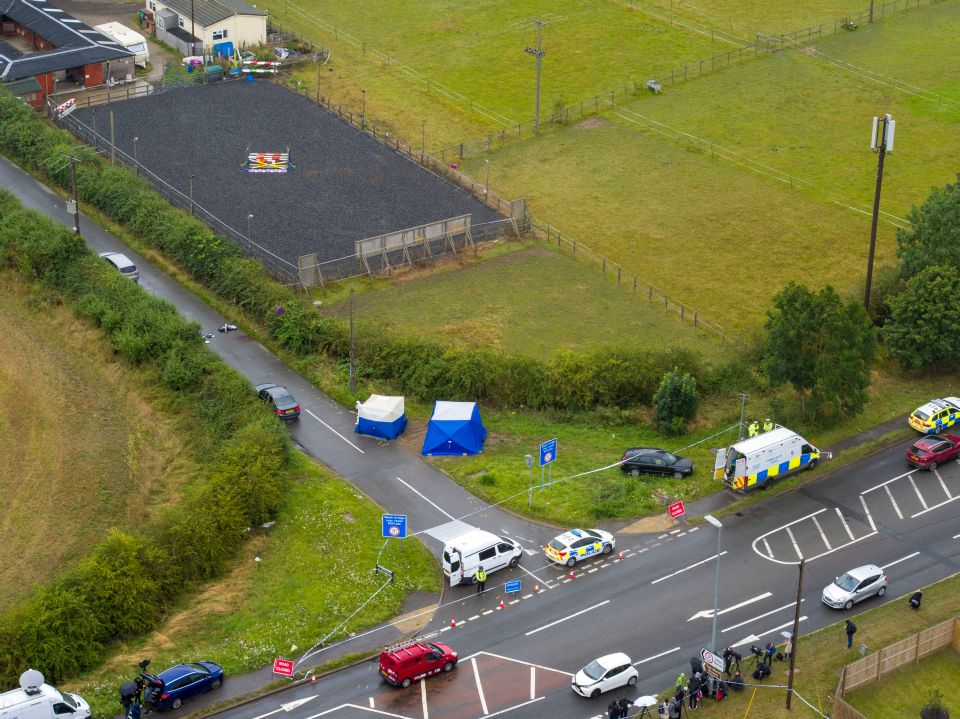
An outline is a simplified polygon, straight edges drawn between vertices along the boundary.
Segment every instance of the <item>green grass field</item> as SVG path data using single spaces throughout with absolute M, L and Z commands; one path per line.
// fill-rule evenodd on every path
M 942 705 L 953 713 L 960 709 L 960 688 L 955 680 L 960 668 L 960 653 L 947 649 L 889 675 L 881 682 L 847 694 L 845 698 L 852 706 L 870 719 L 882 717 L 886 719 L 917 719 L 933 688 L 940 690 L 943 695 Z
M 155 401 L 136 373 L 116 363 L 111 347 L 95 331 L 62 306 L 47 304 L 29 291 L 13 273 L 4 273 L 0 282 L 0 313 L 4 318 L 4 331 L 0 337 L 0 454 L 3 458 L 0 488 L 0 612 L 15 605 L 35 587 L 79 560 L 112 527 L 137 527 L 159 506 L 177 500 L 179 488 L 199 472 L 188 448 L 194 445 L 188 425 L 155 408 Z
M 371 572 L 383 541 L 380 532 L 380 508 L 353 487 L 299 453 L 295 457 L 295 482 L 271 530 L 253 536 L 222 580 L 210 584 L 180 603 L 157 630 L 141 640 L 119 646 L 102 668 L 71 683 L 69 688 L 90 701 L 97 719 L 115 715 L 117 685 L 131 679 L 138 661 L 149 656 L 158 670 L 188 657 L 208 659 L 223 664 L 228 676 L 262 668 L 278 656 L 290 657 L 293 643 L 301 648 L 296 657 L 323 637 L 363 603 L 384 578 Z M 406 592 L 441 590 L 439 567 L 430 552 L 417 540 L 390 543 L 380 558 L 380 564 L 396 572 L 396 581 L 330 641 L 342 640 L 350 633 L 393 617 L 403 609 Z M 349 542 L 349 551 L 344 551 L 344 541 Z M 316 664 L 325 662 L 321 654 Z
M 535 245 L 516 247 L 489 260 L 472 263 L 459 271 L 453 263 L 443 270 L 410 280 L 376 282 L 373 288 L 356 296 L 356 314 L 365 323 L 434 338 L 457 346 L 483 346 L 499 351 L 530 355 L 546 359 L 560 348 L 585 350 L 599 345 L 640 345 L 666 349 L 677 345 L 694 349 L 709 359 L 721 359 L 725 350 L 718 337 L 693 330 L 689 323 L 681 324 L 678 313 L 669 312 L 626 289 L 617 287 L 614 276 L 603 276 L 600 268 L 590 269 L 572 257 Z M 348 313 L 348 303 L 342 298 L 334 304 L 333 313 L 343 316 Z M 604 322 L 596 322 L 596 312 L 603 314 Z M 630 278 L 622 278 L 629 287 Z

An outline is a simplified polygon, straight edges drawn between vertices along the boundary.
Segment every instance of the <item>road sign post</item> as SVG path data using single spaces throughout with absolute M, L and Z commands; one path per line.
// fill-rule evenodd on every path
M 273 673 L 276 674 L 288 677 L 292 677 L 294 670 L 294 663 L 292 660 L 280 658 L 276 658 L 273 664 Z
M 715 677 L 719 678 L 725 669 L 725 661 L 722 656 L 715 653 L 704 647 L 699 654 L 707 672 Z
M 505 592 L 509 594 L 510 593 L 519 593 L 521 590 L 521 580 L 512 580 L 505 583 Z
M 382 536 L 385 538 L 395 538 L 402 539 L 407 536 L 407 515 L 382 514 Z
M 540 458 L 539 462 L 541 469 L 541 480 L 540 489 L 542 490 L 544 486 L 544 466 L 548 467 L 549 477 L 548 483 L 552 482 L 552 463 L 557 459 L 557 437 L 540 444 Z

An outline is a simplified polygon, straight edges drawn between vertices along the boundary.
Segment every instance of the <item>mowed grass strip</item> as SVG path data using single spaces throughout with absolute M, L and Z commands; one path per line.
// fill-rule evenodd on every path
M 200 659 L 222 663 L 228 676 L 265 667 L 276 657 L 298 657 L 357 609 L 385 580 L 372 571 L 384 541 L 380 533 L 381 508 L 344 481 L 298 452 L 293 458 L 295 481 L 273 527 L 266 531 L 258 529 L 222 580 L 211 583 L 173 609 L 166 621 L 148 637 L 119 646 L 103 667 L 69 686 L 90 701 L 96 717 L 115 715 L 117 686 L 132 678 L 138 660 L 150 656 L 157 671 L 178 662 Z M 389 542 L 379 559 L 380 564 L 396 572 L 394 582 L 328 642 L 343 640 L 352 632 L 382 622 L 401 612 L 407 592 L 440 592 L 441 580 L 439 565 L 427 548 L 416 539 Z M 303 670 L 325 662 L 322 653 Z M 431 597 L 424 597 L 421 606 L 431 603 Z
M 623 265 L 627 273 L 659 287 L 729 331 L 742 332 L 754 327 L 767 309 L 770 299 L 791 279 L 817 285 L 831 283 L 846 290 L 862 272 L 869 233 L 869 219 L 823 203 L 784 184 L 711 157 L 709 153 L 678 144 L 659 135 L 609 120 L 592 118 L 543 136 L 536 144 L 520 143 L 504 147 L 490 155 L 491 184 L 507 197 L 525 194 L 533 213 L 581 243 Z M 893 234 L 888 226 L 882 226 L 877 262 L 893 262 Z M 482 158 L 467 162 L 471 174 L 481 172 Z
M 932 690 L 939 690 L 943 694 L 942 705 L 954 711 L 960 706 L 960 688 L 955 680 L 960 670 L 960 654 L 948 648 L 885 677 L 882 681 L 847 694 L 844 699 L 868 718 L 881 717 L 888 719 L 915 719 L 926 704 Z
M 450 265 L 439 271 L 381 284 L 378 289 L 356 295 L 356 316 L 362 320 L 404 334 L 431 337 L 453 346 L 485 347 L 497 351 L 528 355 L 547 360 L 559 349 L 587 350 L 601 345 L 665 349 L 678 345 L 696 350 L 706 357 L 720 359 L 724 349 L 717 337 L 693 330 L 689 323 L 682 323 L 676 311 L 665 311 L 662 304 L 649 304 L 642 287 L 634 296 L 630 277 L 622 277 L 623 288 L 616 287 L 615 275 L 579 261 L 541 245 L 534 244 L 458 269 Z M 341 316 L 348 316 L 348 303 L 341 300 L 332 311 Z
M 708 33 L 694 32 L 622 3 L 573 0 L 519 0 L 510 3 L 482 2 L 457 6 L 455 10 L 442 0 L 423 0 L 413 12 L 409 3 L 399 0 L 371 3 L 342 3 L 329 0 L 269 0 L 262 4 L 280 24 L 288 24 L 332 50 L 333 58 L 351 76 L 362 63 L 380 68 L 379 77 L 367 74 L 369 97 L 398 84 L 410 88 L 404 105 L 415 105 L 426 91 L 425 83 L 413 81 L 372 54 L 374 48 L 504 117 L 512 124 L 533 118 L 535 107 L 534 85 L 535 59 L 523 50 L 536 47 L 536 31 L 529 19 L 539 16 L 548 21 L 542 39 L 545 56 L 541 84 L 542 109 L 547 113 L 558 100 L 578 100 L 643 80 L 663 70 L 731 49 L 737 45 L 712 38 Z M 371 51 L 364 54 L 322 28 L 312 18 L 324 21 L 368 44 Z
M 13 273 L 3 273 L 0 283 L 0 314 L 5 318 L 0 343 L 0 501 L 0 612 L 14 606 L 34 588 L 81 558 L 112 527 L 135 527 L 148 520 L 156 506 L 176 501 L 179 485 L 199 471 L 190 458 L 191 440 L 186 430 L 154 407 L 150 392 L 144 392 L 136 373 L 121 366 L 97 331 L 75 317 L 67 308 L 38 299 Z

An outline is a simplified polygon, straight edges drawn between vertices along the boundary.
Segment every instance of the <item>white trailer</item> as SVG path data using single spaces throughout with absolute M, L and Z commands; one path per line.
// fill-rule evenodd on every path
M 135 55 L 135 64 L 145 68 L 149 60 L 149 51 L 146 38 L 141 34 L 117 22 L 110 22 L 93 27 L 98 31 L 117 43 L 122 47 Z

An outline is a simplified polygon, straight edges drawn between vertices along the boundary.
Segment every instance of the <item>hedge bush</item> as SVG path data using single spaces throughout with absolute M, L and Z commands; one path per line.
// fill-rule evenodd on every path
M 378 328 L 359 328 L 357 343 L 364 379 L 385 382 L 400 392 L 427 401 L 437 398 L 482 401 L 501 406 L 583 411 L 600 406 L 623 407 L 650 404 L 663 375 L 674 366 L 699 377 L 706 369 L 694 353 L 686 350 L 653 351 L 608 349 L 584 353 L 560 351 L 548 363 L 484 350 L 450 348 L 436 342 L 390 336 Z M 338 362 L 348 358 L 348 332 L 342 320 L 323 317 L 288 288 L 271 279 L 259 262 L 244 257 L 240 248 L 229 240 L 214 235 L 198 220 L 175 208 L 128 169 L 112 166 L 99 156 L 78 166 L 78 191 L 81 198 L 139 234 L 150 245 L 165 254 L 222 297 L 265 324 L 272 339 L 301 357 L 321 353 Z M 72 136 L 51 126 L 7 92 L 0 89 L 0 146 L 35 168 L 48 168 L 47 161 L 70 146 Z M 115 340 L 135 354 L 147 351 L 141 342 L 122 335 Z M 69 183 L 69 173 L 62 169 L 50 175 L 65 188 Z
M 8 191 L 0 189 L 0 268 L 17 272 L 64 299 L 75 311 L 100 327 L 118 355 L 133 364 L 156 368 L 159 381 L 200 417 L 210 451 L 208 479 L 187 489 L 181 503 L 164 511 L 138 535 L 113 530 L 75 568 L 37 590 L 21 607 L 0 618 L 0 683 L 11 685 L 26 666 L 36 667 L 55 683 L 97 664 L 107 644 L 143 633 L 156 624 L 172 601 L 194 582 L 215 578 L 243 542 L 247 529 L 267 521 L 280 506 L 288 481 L 289 436 L 257 398 L 248 381 L 206 349 L 195 325 L 183 319 L 169 302 L 151 296 L 98 259 L 73 233 L 32 211 L 24 210 Z M 115 197 L 123 194 L 119 183 L 104 191 Z

